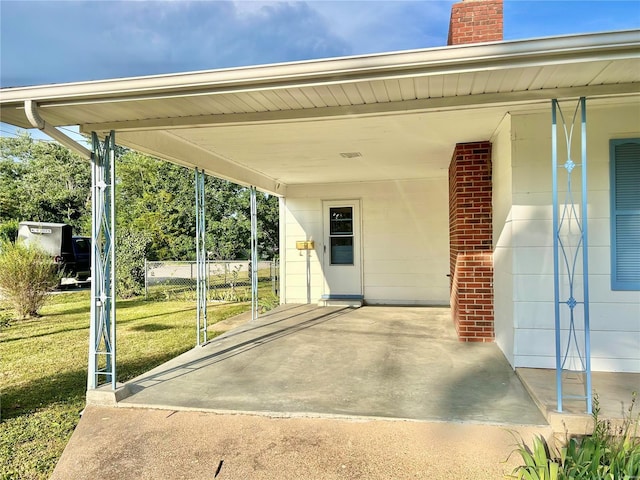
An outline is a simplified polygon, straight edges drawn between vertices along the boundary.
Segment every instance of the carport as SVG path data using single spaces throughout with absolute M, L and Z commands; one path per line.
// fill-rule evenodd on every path
M 94 252 L 89 391 L 104 383 L 116 390 L 113 218 L 114 159 L 116 143 L 195 169 L 199 185 L 204 172 L 296 202 L 280 208 L 292 221 L 288 233 L 281 232 L 283 279 L 291 304 L 310 291 L 308 279 L 317 280 L 311 304 L 323 293 L 349 293 L 350 301 L 366 300 L 370 291 L 374 300 L 427 305 L 434 297 L 439 305 L 449 303 L 447 256 L 447 193 L 420 203 L 423 192 L 446 192 L 451 154 L 457 146 L 476 145 L 470 154 L 482 155 L 482 168 L 492 167 L 486 141 L 499 130 L 505 143 L 499 147 L 510 173 L 512 142 L 508 118 L 520 115 L 524 119 L 546 114 L 561 100 L 589 99 L 589 106 L 606 110 L 637 96 L 637 32 L 616 32 L 567 37 L 468 45 L 276 65 L 55 85 L 3 89 L 0 104 L 3 121 L 26 128 L 35 126 L 93 160 Z M 393 341 L 428 338 L 427 328 L 412 335 L 409 323 L 400 322 L 396 328 L 382 320 L 381 335 L 373 322 L 358 338 L 383 338 L 376 360 L 359 367 L 346 356 L 362 352 L 347 343 L 327 358 L 328 348 L 319 349 L 318 356 L 336 372 L 353 362 L 345 384 L 376 372 L 380 380 L 392 365 L 417 372 L 401 395 L 411 396 L 419 389 L 424 403 L 439 389 L 450 394 L 438 400 L 454 406 L 466 396 L 454 390 L 474 381 L 472 375 L 445 375 L 429 386 L 421 383 L 433 367 L 415 355 L 433 355 L 439 345 L 405 346 L 394 354 L 404 361 L 393 364 Z M 325 212 L 345 208 L 335 202 L 356 201 L 346 207 L 355 212 L 376 197 L 373 219 L 361 232 L 364 239 L 385 238 L 369 248 L 366 264 L 378 267 L 365 280 L 361 269 L 342 292 L 330 288 L 323 258 L 331 239 L 322 238 Z M 459 329 L 473 329 L 472 341 L 493 341 L 493 270 L 478 271 L 479 287 L 476 316 Z M 507 355 L 513 355 L 513 300 L 508 287 L 500 292 L 502 347 Z M 466 368 L 485 368 L 502 355 L 496 346 L 453 345 L 453 352 L 470 351 L 476 355 Z M 188 377 L 195 380 L 209 356 L 221 358 L 215 347 L 243 336 L 227 336 L 189 354 L 195 366 Z M 331 314 L 331 321 L 314 320 L 311 308 L 308 326 L 296 333 L 320 332 L 331 337 L 330 325 L 365 313 Z M 93 151 L 78 146 L 55 127 L 79 124 L 82 132 L 93 134 Z M 471 262 L 492 264 L 491 216 L 484 215 L 488 235 L 477 239 L 482 250 Z M 293 338 L 293 334 L 246 341 L 257 342 L 248 352 L 260 353 Z M 295 387 L 303 375 L 289 377 L 277 362 L 275 390 Z M 362 398 L 387 398 L 386 405 L 401 405 L 390 386 L 381 385 L 382 391 L 363 391 Z M 297 241 L 316 249 L 311 272 L 298 258 Z M 428 250 L 419 234 L 425 232 L 440 235 L 439 248 Z M 559 314 L 556 314 L 556 366 L 562 370 Z M 440 215 L 437 225 L 414 208 L 427 204 Z M 508 189 L 501 214 L 506 218 L 511 206 L 510 179 L 501 185 Z M 398 218 L 412 229 L 390 231 L 387 225 Z M 365 414 L 385 416 L 385 405 L 371 406 Z M 578 301 L 573 297 L 555 304 L 573 309 Z M 514 378 L 511 368 L 503 361 L 506 385 Z M 411 252 L 397 263 L 387 255 L 397 252 Z M 128 401 L 143 398 L 145 390 L 134 390 Z M 216 384 L 215 396 L 225 396 L 225 384 Z M 321 335 L 314 335 L 304 348 L 314 348 Z M 303 401 L 288 408 L 307 412 Z M 340 406 L 340 398 L 349 398 L 347 390 L 333 399 Z M 474 409 L 482 410 L 483 400 L 475 398 Z M 465 239 L 456 254 L 465 257 Z M 369 318 L 343 328 L 366 325 Z M 206 314 L 201 297 L 197 312 Z M 221 363 L 239 361 L 238 354 Z M 402 296 L 413 285 L 412 296 Z M 179 367 L 182 376 L 191 367 Z M 402 270 L 415 268 L 407 277 Z M 259 357 L 250 365 L 261 366 Z M 366 191 L 354 193 L 366 183 Z M 293 315 L 290 321 L 306 321 Z M 427 250 L 418 263 L 416 256 Z

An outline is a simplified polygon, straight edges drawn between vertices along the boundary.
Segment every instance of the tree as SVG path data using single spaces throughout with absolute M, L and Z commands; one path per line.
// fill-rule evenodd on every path
M 119 180 L 117 195 L 118 226 L 128 225 L 132 230 L 150 232 L 149 260 L 193 260 L 195 256 L 195 201 L 194 174 L 191 170 L 129 150 L 120 158 L 116 167 L 116 173 Z M 205 180 L 207 248 L 216 259 L 245 259 L 249 257 L 250 243 L 250 197 L 248 188 L 208 175 Z M 278 242 L 278 209 L 277 198 L 259 192 L 258 197 L 258 212 L 259 248 L 264 258 L 272 258 L 277 254 Z
M 279 198 L 259 192 L 257 199 L 258 229 L 258 247 L 262 257 L 268 259 L 274 259 L 278 257 L 279 251 Z
M 0 234 L 10 237 L 14 235 L 16 222 L 27 220 L 66 223 L 72 225 L 75 234 L 89 234 L 91 222 L 90 187 L 90 163 L 55 142 L 35 141 L 26 133 L 16 138 L 0 138 Z M 195 256 L 195 201 L 194 174 L 192 170 L 119 147 L 116 163 L 116 221 L 118 229 L 126 229 L 127 234 L 145 234 L 150 241 L 145 250 L 150 260 L 193 260 Z M 245 259 L 249 257 L 250 241 L 250 202 L 248 188 L 207 175 L 205 183 L 207 248 L 215 258 L 232 259 Z M 259 192 L 258 197 L 258 212 L 259 252 L 263 258 L 272 258 L 278 253 L 278 209 L 277 198 Z
M 91 176 L 90 163 L 56 142 L 35 141 L 27 133 L 14 138 L 0 138 L 0 222 L 11 220 L 23 220 L 65 223 L 71 225 L 76 233 L 90 233 L 90 194 Z
M 145 232 L 138 232 L 125 228 L 117 231 L 116 254 L 117 258 L 116 267 L 117 294 L 124 299 L 143 294 L 145 285 L 145 261 L 151 241 L 151 237 L 149 233 Z
M 151 239 L 148 251 L 150 260 L 187 260 L 195 258 L 195 197 L 193 179 L 193 173 L 183 167 L 161 161 L 133 151 L 129 151 L 120 157 L 116 166 L 116 174 L 119 180 L 117 188 L 117 222 L 119 228 L 127 227 L 132 231 L 147 232 Z
M 207 228 L 207 249 L 212 252 L 215 258 L 226 259 L 248 259 L 250 255 L 250 236 L 251 230 L 250 207 L 250 192 L 248 188 L 214 177 L 207 177 L 205 185 Z M 278 219 L 278 198 L 261 192 L 257 192 L 258 234 L 258 249 L 261 257 L 271 259 L 277 257 L 279 232 Z
M 4 151 L 0 150 L 1 156 L 0 157 L 0 222 L 4 223 L 10 220 L 17 219 L 20 215 L 20 203 L 17 199 L 21 193 L 20 189 L 22 178 L 26 171 L 24 163 L 15 160 L 4 156 Z M 5 139 L 0 139 L 0 149 L 6 144 Z

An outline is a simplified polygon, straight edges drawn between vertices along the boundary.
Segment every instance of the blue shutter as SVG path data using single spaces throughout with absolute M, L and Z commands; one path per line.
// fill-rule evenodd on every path
M 610 140 L 611 164 L 611 224 L 612 284 L 612 290 L 640 290 L 640 139 Z

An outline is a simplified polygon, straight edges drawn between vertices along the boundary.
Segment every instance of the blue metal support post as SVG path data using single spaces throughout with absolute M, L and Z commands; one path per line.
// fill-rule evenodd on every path
M 207 263 L 207 254 L 205 240 L 205 192 L 204 185 L 205 175 L 204 170 L 200 170 L 196 167 L 195 172 L 195 193 L 196 215 L 196 292 L 197 312 L 196 316 L 197 328 L 197 339 L 196 343 L 199 347 L 207 342 L 207 302 L 208 286 Z
M 257 240 L 257 209 L 256 188 L 252 186 L 250 189 L 251 217 L 251 273 L 250 271 L 251 278 L 252 320 L 256 320 L 258 317 L 258 263 Z
M 557 411 L 563 412 L 563 399 L 585 400 L 587 413 L 592 413 L 592 400 L 589 307 L 587 190 L 586 100 L 582 96 L 577 104 L 570 123 L 566 121 L 559 103 L 556 99 L 552 100 L 552 170 L 554 276 L 554 297 Z M 568 395 L 563 392 L 563 376 L 569 372 L 582 373 L 584 384 L 584 395 Z M 572 158 L 574 128 L 578 117 L 580 111 L 580 163 L 575 163 Z M 574 196 L 578 192 L 574 189 L 572 173 L 575 168 L 581 168 L 580 203 L 576 202 Z M 563 168 L 566 173 L 565 197 L 561 205 L 559 199 L 559 176 Z M 558 141 L 558 130 L 563 132 L 565 145 L 561 147 Z M 557 158 L 566 152 L 566 160 L 560 165 Z M 557 125 L 559 116 L 562 125 Z
M 116 342 L 115 273 L 116 269 L 115 250 L 115 132 L 111 131 L 101 144 L 96 133 L 92 131 L 92 152 L 91 156 L 92 178 L 92 249 L 91 271 L 92 275 L 91 288 L 88 390 L 95 389 L 101 385 L 110 383 L 114 391 L 116 387 Z

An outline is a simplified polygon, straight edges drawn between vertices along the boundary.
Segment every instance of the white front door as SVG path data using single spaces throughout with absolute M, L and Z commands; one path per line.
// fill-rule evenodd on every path
M 360 234 L 360 200 L 344 200 L 342 201 L 323 201 L 324 228 L 323 263 L 325 283 L 324 288 L 324 295 L 329 295 L 333 297 L 362 295 L 361 245 Z

